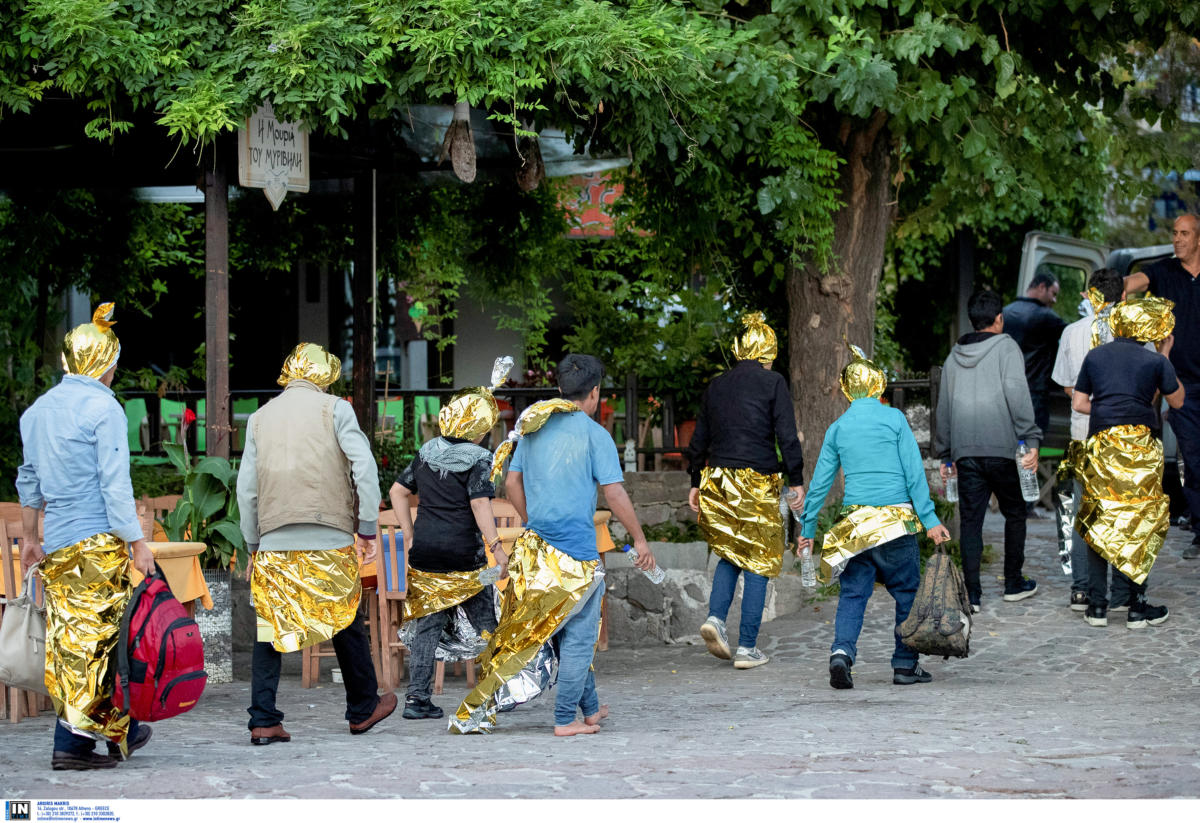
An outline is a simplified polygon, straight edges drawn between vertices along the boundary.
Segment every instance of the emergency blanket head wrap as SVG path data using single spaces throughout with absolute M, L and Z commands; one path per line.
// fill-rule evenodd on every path
M 562 398 L 555 398 L 537 402 L 527 408 L 520 416 L 506 439 L 496 450 L 493 458 L 491 478 L 493 484 L 500 479 L 505 462 L 511 457 L 518 440 L 541 429 L 554 413 L 573 413 L 581 411 L 580 407 L 572 402 Z
M 1119 425 L 1099 431 L 1087 440 L 1082 466 L 1079 471 L 1083 492 L 1075 525 L 1078 532 L 1098 554 L 1137 584 L 1144 582 L 1164 541 L 1169 525 L 1169 500 L 1162 489 L 1163 453 L 1161 441 L 1145 425 Z
M 258 617 L 272 627 L 271 643 L 278 652 L 292 652 L 329 640 L 352 623 L 357 611 L 361 594 L 358 559 L 352 545 L 341 549 L 310 551 L 276 551 L 260 550 L 254 553 L 251 581 L 251 593 Z
M 111 328 L 116 322 L 111 320 L 116 304 L 109 302 L 100 305 L 95 311 L 91 322 L 82 324 L 69 331 L 64 339 L 62 349 L 62 364 L 65 372 L 98 379 L 117 363 L 121 348 L 117 337 Z
M 1175 323 L 1175 317 L 1173 312 L 1174 302 L 1169 300 L 1147 296 L 1140 299 L 1123 301 L 1115 305 L 1109 318 L 1109 324 L 1114 335 L 1121 337 L 1135 339 L 1141 342 L 1157 343 L 1172 333 Z
M 871 506 L 851 505 L 843 508 L 840 513 L 840 519 L 826 532 L 820 553 L 821 576 L 825 583 L 832 582 L 839 577 L 849 560 L 861 553 L 907 535 L 920 533 L 922 525 L 910 505 Z
M 731 347 L 736 360 L 755 360 L 765 365 L 771 364 L 776 358 L 778 351 L 776 334 L 766 322 L 762 312 L 753 312 L 743 316 L 741 320 L 746 329 Z
M 500 621 L 481 659 L 482 669 L 478 685 L 467 696 L 449 721 L 449 730 L 458 733 L 486 733 L 495 728 L 499 694 L 510 680 L 518 677 L 538 656 L 547 640 L 586 603 L 604 578 L 598 560 L 586 561 L 577 560 L 551 546 L 535 532 L 527 529 L 515 542 L 509 564 L 509 584 L 505 590 Z
M 781 570 L 784 547 L 783 521 L 780 510 L 780 498 L 783 482 L 781 474 L 763 474 L 750 468 L 707 467 L 702 470 L 699 491 L 699 525 L 712 551 L 737 567 L 765 577 L 777 577 Z
M 496 358 L 492 372 L 490 387 L 481 386 L 466 389 L 456 394 L 439 412 L 439 427 L 442 437 L 452 437 L 473 441 L 490 431 L 496 424 L 499 418 L 499 410 L 492 393 L 505 382 L 514 362 L 511 356 Z
M 338 380 L 341 375 L 341 360 L 317 344 L 302 342 L 295 347 L 285 362 L 276 383 L 285 387 L 294 380 L 304 380 L 324 389 Z
M 1088 289 L 1086 296 L 1094 313 L 1090 343 L 1091 349 L 1112 341 L 1112 331 L 1109 321 L 1114 304 L 1107 301 L 1101 291 L 1094 287 Z
M 111 701 L 115 671 L 110 665 L 118 641 L 121 621 L 132 593 L 130 556 L 125 543 L 111 534 L 101 533 L 47 554 L 41 565 L 46 607 L 46 685 L 58 717 L 76 733 L 95 739 L 102 738 L 117 744 L 125 751 L 130 716 L 114 707 Z
M 847 344 L 853 356 L 851 362 L 842 370 L 839 381 L 840 389 L 849 401 L 865 398 L 878 398 L 882 396 L 887 384 L 886 373 L 872 361 L 868 359 L 863 351 L 855 345 Z

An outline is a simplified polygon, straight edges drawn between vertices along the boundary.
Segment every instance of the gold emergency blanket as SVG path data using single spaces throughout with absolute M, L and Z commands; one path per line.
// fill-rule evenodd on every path
M 117 362 L 121 350 L 119 341 L 111 328 L 116 322 L 111 320 L 116 304 L 109 302 L 100 305 L 93 314 L 92 322 L 77 326 L 65 335 L 62 348 L 62 364 L 64 371 L 73 374 L 89 376 L 98 379 Z
M 779 473 L 766 475 L 749 468 L 708 467 L 702 470 L 699 491 L 699 525 L 712 551 L 720 557 L 744 570 L 767 577 L 777 577 L 781 571 L 784 546 L 784 534 L 779 502 L 783 481 Z
M 341 549 L 309 551 L 278 551 L 260 550 L 254 553 L 251 581 L 251 592 L 257 615 L 271 625 L 274 633 L 272 647 L 281 652 L 292 652 L 329 640 L 354 621 L 361 594 L 358 559 L 352 545 Z
M 493 367 L 490 387 L 479 386 L 460 391 L 439 411 L 439 430 L 443 437 L 456 437 L 473 441 L 490 431 L 496 424 L 499 418 L 499 409 L 492 392 L 506 382 L 514 362 L 510 355 L 496 358 Z
M 491 635 L 488 647 L 481 657 L 482 669 L 478 685 L 464 700 L 449 722 L 449 731 L 461 733 L 489 733 L 495 726 L 497 708 L 496 693 L 507 681 L 515 676 L 531 661 L 546 642 L 571 615 L 576 606 L 592 590 L 599 561 L 579 561 L 554 548 L 533 531 L 527 530 L 515 541 L 508 569 L 510 582 L 505 591 L 499 625 Z
M 851 505 L 843 508 L 838 521 L 826 532 L 821 550 L 820 574 L 823 582 L 831 582 L 840 576 L 846 565 L 854 556 L 904 536 L 919 533 L 922 529 L 921 523 L 911 506 L 875 506 Z
M 515 449 L 517 440 L 541 429 L 553 414 L 581 412 L 581 408 L 570 401 L 560 398 L 554 398 L 534 403 L 523 411 L 506 440 L 499 445 L 494 454 L 491 477 L 493 483 L 498 482 L 503 471 L 504 465 Z
M 856 399 L 881 397 L 886 387 L 886 373 L 873 362 L 867 358 L 864 352 L 857 346 L 847 343 L 852 355 L 852 361 L 840 372 L 839 385 L 845 397 L 851 401 Z
M 766 322 L 762 312 L 753 312 L 742 316 L 741 321 L 745 330 L 732 346 L 734 357 L 739 360 L 755 360 L 765 365 L 771 364 L 777 356 L 778 350 L 777 339 L 773 330 Z
M 326 389 L 341 377 L 341 360 L 318 344 L 301 342 L 292 351 L 283 366 L 277 383 L 285 387 L 293 380 L 303 380 Z
M 1169 500 L 1162 489 L 1163 455 L 1161 443 L 1146 426 L 1121 425 L 1100 431 L 1087 440 L 1080 476 L 1083 492 L 1075 528 L 1089 545 L 1117 569 L 1139 584 L 1144 582 L 1164 541 L 1169 524 Z
M 403 609 L 403 620 L 407 621 L 455 607 L 482 591 L 483 587 L 479 581 L 480 570 L 440 573 L 421 571 L 410 566 L 407 573 L 407 593 Z
M 130 556 L 125 542 L 107 532 L 47 554 L 41 565 L 45 594 L 47 632 L 45 681 L 57 715 L 75 730 L 92 737 L 102 737 L 124 748 L 131 717 L 111 704 L 115 672 L 109 665 L 119 637 L 120 624 L 132 593 Z
M 1158 343 L 1172 332 L 1175 324 L 1174 305 L 1173 301 L 1148 295 L 1140 299 L 1128 299 L 1117 304 L 1113 308 L 1109 317 L 1109 325 L 1114 334 L 1121 337 L 1136 339 L 1140 342 Z

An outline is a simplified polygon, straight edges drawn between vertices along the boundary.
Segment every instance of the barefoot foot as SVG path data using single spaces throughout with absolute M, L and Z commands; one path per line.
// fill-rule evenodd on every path
M 609 716 L 609 708 L 607 704 L 602 704 L 597 712 L 584 718 L 585 724 L 589 726 L 597 726 L 600 722 Z
M 565 726 L 554 726 L 554 732 L 555 736 L 565 737 L 580 734 L 592 734 L 599 731 L 599 727 L 594 725 L 589 725 L 583 722 L 577 720 Z

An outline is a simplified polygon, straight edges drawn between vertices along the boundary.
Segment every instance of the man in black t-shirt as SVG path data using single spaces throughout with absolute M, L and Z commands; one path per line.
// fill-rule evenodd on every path
M 443 632 L 460 605 L 477 633 L 496 629 L 493 587 L 480 581 L 480 574 L 488 565 L 485 540 L 504 576 L 508 560 L 497 534 L 490 501 L 496 494 L 491 478 L 492 453 L 478 445 L 498 421 L 498 409 L 490 390 L 484 386 L 460 391 L 439 413 L 440 436 L 423 445 L 414 461 L 401 472 L 388 492 L 407 547 L 407 596 L 405 601 L 402 637 L 410 652 L 410 679 L 403 715 L 406 719 L 441 718 L 445 712 L 430 701 L 435 657 Z M 493 369 L 493 388 L 503 383 L 512 358 L 501 358 Z M 410 508 L 411 495 L 419 494 L 419 529 L 415 527 Z
M 1053 310 L 1060 288 L 1058 281 L 1048 271 L 1038 271 L 1023 296 L 1003 308 L 1004 320 L 1003 331 L 1017 343 L 1023 354 L 1027 381 L 1033 406 L 1035 423 L 1044 433 L 1047 429 L 1049 420 L 1049 396 L 1051 377 L 1059 340 L 1067 324 Z
M 1193 542 L 1181 555 L 1188 560 L 1200 557 L 1200 217 L 1191 214 L 1178 217 L 1174 223 L 1173 241 L 1175 257 L 1154 262 L 1142 272 L 1129 275 L 1125 280 L 1126 291 L 1130 294 L 1148 289 L 1152 295 L 1174 301 L 1175 341 L 1170 358 L 1187 397 L 1183 407 L 1171 410 L 1167 418 L 1177 439 L 1179 455 L 1183 464 L 1183 489 L 1192 517 Z
M 1166 621 L 1169 609 L 1147 604 L 1145 582 L 1169 525 L 1169 502 L 1162 489 L 1163 456 L 1155 403 L 1159 391 L 1173 410 L 1183 406 L 1185 393 L 1168 358 L 1174 341 L 1169 334 L 1161 342 L 1161 354 L 1143 348 L 1142 343 L 1155 340 L 1168 332 L 1170 323 L 1154 324 L 1154 313 L 1170 322 L 1169 307 L 1156 300 L 1119 303 L 1109 316 L 1114 341 L 1094 348 L 1085 356 L 1075 383 L 1071 404 L 1077 412 L 1091 415 L 1081 474 L 1083 493 L 1075 528 L 1089 545 L 1089 602 L 1084 619 L 1091 626 L 1107 626 L 1107 565 L 1129 580 L 1129 609 L 1125 625 L 1134 630 Z

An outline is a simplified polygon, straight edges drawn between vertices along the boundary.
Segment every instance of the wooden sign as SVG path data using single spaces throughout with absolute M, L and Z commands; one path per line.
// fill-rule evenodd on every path
M 276 118 L 270 103 L 266 103 L 247 118 L 245 128 L 239 130 L 239 185 L 248 188 L 262 188 L 273 209 L 278 209 L 288 191 L 305 193 L 310 189 L 308 133 L 297 124 L 280 121 Z

